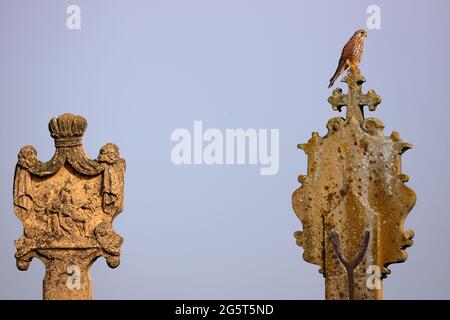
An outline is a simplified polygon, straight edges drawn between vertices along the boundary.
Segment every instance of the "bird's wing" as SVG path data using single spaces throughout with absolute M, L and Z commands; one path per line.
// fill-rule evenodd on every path
M 345 63 L 351 56 L 353 52 L 355 44 L 355 40 L 353 36 L 352 36 L 345 45 L 342 51 L 341 56 L 339 61 L 340 65 L 341 63 Z
M 348 66 L 347 61 L 351 56 L 353 52 L 355 43 L 355 39 L 353 35 L 347 42 L 344 47 L 342 51 L 336 71 L 330 80 L 329 86 L 327 87 L 332 87 L 335 81 L 339 76 L 341 74 L 346 70 Z

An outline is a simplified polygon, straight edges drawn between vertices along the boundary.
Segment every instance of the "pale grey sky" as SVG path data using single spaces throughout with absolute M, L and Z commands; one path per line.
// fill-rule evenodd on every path
M 111 271 L 102 258 L 93 265 L 94 296 L 99 299 L 208 299 L 222 298 L 323 299 L 324 282 L 316 267 L 303 261 L 301 248 L 296 246 L 293 232 L 302 228 L 291 207 L 291 194 L 298 187 L 297 176 L 306 172 L 306 156 L 296 148 L 297 143 L 306 142 L 313 130 L 324 134 L 327 120 L 337 115 L 328 103 L 328 80 L 334 71 L 343 45 L 354 31 L 366 25 L 366 8 L 374 3 L 381 7 L 382 29 L 369 31 L 361 69 L 367 79 L 366 90 L 373 87 L 384 100 L 372 116 L 379 117 L 386 125 L 385 134 L 397 129 L 403 139 L 415 146 L 403 157 L 403 171 L 410 176 L 409 184 L 416 192 L 419 200 L 405 223 L 417 233 L 407 263 L 391 266 L 392 273 L 385 282 L 385 299 L 450 298 L 450 286 L 447 276 L 450 265 L 448 243 L 450 183 L 448 120 L 450 113 L 448 102 L 450 3 L 446 1 L 319 1 L 269 0 L 114 1 L 110 0 L 32 1 L 3 0 L 0 4 L 0 120 L 0 147 L 2 158 L 0 169 L 0 298 L 41 299 L 44 266 L 36 259 L 26 273 L 18 271 L 15 265 L 13 241 L 23 232 L 12 208 L 12 182 L 17 152 L 23 145 L 32 144 L 37 148 L 41 160 L 48 160 L 53 152 L 53 142 L 46 128 L 51 117 L 67 112 L 83 115 L 90 123 L 84 139 L 87 154 L 94 158 L 105 142 L 117 142 L 127 163 L 125 211 L 115 220 L 115 228 L 124 238 L 121 267 Z M 277 176 L 260 176 L 258 166 L 175 166 L 170 159 L 172 131 L 178 128 L 193 129 L 194 120 L 201 120 L 206 128 L 276 128 L 280 130 L 280 166 Z M 71 4 L 79 5 L 82 12 L 82 30 L 72 32 L 66 28 L 66 7 Z

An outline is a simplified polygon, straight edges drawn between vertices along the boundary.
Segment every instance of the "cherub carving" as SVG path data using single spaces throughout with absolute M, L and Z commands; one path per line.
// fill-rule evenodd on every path
M 103 196 L 103 210 L 110 215 L 115 215 L 123 210 L 123 185 L 125 169 L 125 164 L 124 160 L 120 158 L 119 149 L 117 145 L 110 143 L 103 146 L 100 150 L 97 160 L 104 167 L 103 176 L 102 192 Z
M 33 192 L 33 187 L 30 174 L 27 170 L 31 168 L 38 162 L 37 157 L 37 152 L 33 146 L 28 145 L 23 147 L 20 151 L 18 155 L 18 161 L 16 167 L 14 182 L 14 190 L 13 194 L 14 200 L 14 204 L 16 207 L 16 212 L 18 216 L 21 220 L 26 219 L 28 215 L 28 212 L 32 209 L 34 197 Z

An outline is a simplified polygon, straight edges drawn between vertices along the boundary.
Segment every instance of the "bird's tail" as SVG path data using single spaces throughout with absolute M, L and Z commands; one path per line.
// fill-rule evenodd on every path
M 334 83 L 341 73 L 344 72 L 347 67 L 347 65 L 345 64 L 341 65 L 339 65 L 334 74 L 330 80 L 328 87 L 329 88 L 331 88 L 334 84 Z
M 338 68 L 332 77 L 329 82 L 328 88 L 331 88 L 334 84 L 335 81 L 338 77 L 340 73 L 339 70 L 340 72 L 340 68 Z
M 330 84 L 329 82 L 328 88 L 331 88 L 334 84 L 335 81 L 337 77 L 332 77 L 334 78 L 330 79 Z

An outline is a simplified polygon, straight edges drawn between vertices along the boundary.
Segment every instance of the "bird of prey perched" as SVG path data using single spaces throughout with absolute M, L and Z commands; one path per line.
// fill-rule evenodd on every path
M 363 29 L 358 29 L 348 41 L 345 45 L 342 51 L 336 71 L 330 81 L 328 88 L 332 87 L 335 81 L 349 66 L 353 68 L 357 68 L 358 64 L 360 63 L 363 52 L 363 47 L 364 41 L 367 36 L 367 32 Z

